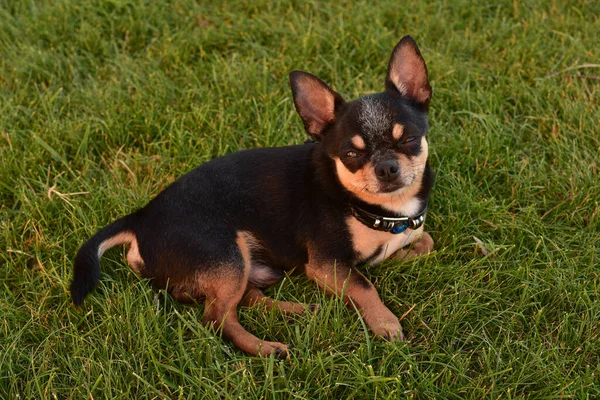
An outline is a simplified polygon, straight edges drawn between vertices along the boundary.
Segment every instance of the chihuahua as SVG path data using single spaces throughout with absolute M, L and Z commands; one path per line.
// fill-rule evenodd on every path
M 432 91 L 428 81 L 427 67 L 414 40 L 407 35 L 395 46 L 389 62 L 384 91 L 347 102 L 319 78 L 306 72 L 292 71 L 289 76 L 295 106 L 312 141 L 302 145 L 239 151 L 207 162 L 178 179 L 141 209 L 114 222 L 99 231 L 80 248 L 75 259 L 74 276 L 70 289 L 74 304 L 79 305 L 100 280 L 100 257 L 107 249 L 124 244 L 128 246 L 126 257 L 129 267 L 160 289 L 166 289 L 176 300 L 186 303 L 205 301 L 203 324 L 212 325 L 239 348 L 253 355 L 286 357 L 289 349 L 285 344 L 260 340 L 238 322 L 237 307 L 261 305 L 288 313 L 302 313 L 316 310 L 316 305 L 274 301 L 261 291 L 278 283 L 291 271 L 303 272 L 326 291 L 343 297 L 344 301 L 359 310 L 365 322 L 376 336 L 391 341 L 403 339 L 401 324 L 396 316 L 384 305 L 374 286 L 355 266 L 367 263 L 377 263 L 390 258 L 402 259 L 428 253 L 433 249 L 433 239 L 422 229 L 434 174 L 428 164 L 427 113 Z

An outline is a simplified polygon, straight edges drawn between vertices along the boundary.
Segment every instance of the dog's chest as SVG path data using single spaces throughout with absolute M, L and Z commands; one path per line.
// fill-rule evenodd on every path
M 371 259 L 372 263 L 376 264 L 381 262 L 398 250 L 409 245 L 421 236 L 423 229 L 422 227 L 416 230 L 409 229 L 399 234 L 393 234 L 381 231 L 377 231 L 368 227 L 353 217 L 348 217 L 346 221 L 351 234 L 353 247 L 358 256 L 359 262 Z

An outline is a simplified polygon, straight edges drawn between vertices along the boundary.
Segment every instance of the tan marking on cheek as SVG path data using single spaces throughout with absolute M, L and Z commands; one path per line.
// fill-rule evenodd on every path
M 360 150 L 364 150 L 366 147 L 366 145 L 363 138 L 361 136 L 357 135 L 356 135 L 352 137 L 351 141 L 354 147 Z
M 335 158 L 336 168 L 340 181 L 345 188 L 351 192 L 358 195 L 361 192 L 365 190 L 365 188 L 373 184 L 374 172 L 372 177 L 368 177 L 369 171 L 374 170 L 370 162 L 365 163 L 362 168 L 353 173 L 349 171 L 339 158 Z
M 421 153 L 416 157 L 409 157 L 403 154 L 398 154 L 398 162 L 400 166 L 401 176 L 404 185 L 408 186 L 415 186 L 417 190 L 420 186 L 421 178 L 423 174 L 428 156 L 428 144 L 424 136 L 421 139 Z M 413 185 L 413 182 L 419 183 L 417 185 Z
M 418 158 L 424 162 L 427 160 L 428 154 L 428 143 L 425 137 L 423 136 L 421 139 L 421 146 L 422 150 L 421 153 Z
M 403 126 L 399 124 L 395 124 L 393 128 L 392 135 L 395 140 L 399 140 L 401 137 L 403 133 L 404 128 Z
M 409 213 L 413 212 L 404 210 L 408 202 L 414 198 L 420 188 L 420 184 L 424 167 L 424 161 L 420 173 L 416 175 L 407 172 L 407 179 L 412 179 L 411 184 L 393 193 L 377 193 L 378 185 L 373 166 L 367 162 L 363 167 L 355 173 L 351 173 L 344 165 L 339 158 L 335 158 L 336 168 L 340 182 L 346 189 L 355 195 L 361 200 L 371 204 L 377 204 L 390 211 L 402 213 Z M 410 165 L 410 160 L 405 156 L 400 156 L 405 158 L 400 160 L 401 166 Z M 413 168 L 406 167 L 412 170 Z

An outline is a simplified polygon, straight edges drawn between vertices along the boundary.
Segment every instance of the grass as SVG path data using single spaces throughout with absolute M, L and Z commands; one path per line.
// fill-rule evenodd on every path
M 380 1 L 303 2 L 266 0 L 229 2 L 111 0 L 2 1 L 0 12 L 0 398 L 435 398 L 597 398 L 600 394 L 600 194 L 598 155 L 600 136 L 598 128 L 600 5 L 597 1 L 412 2 Z M 401 317 L 409 342 L 388 344 L 372 338 L 353 311 L 303 278 L 289 278 L 269 293 L 277 299 L 321 303 L 321 313 L 289 320 L 278 314 L 250 308 L 239 311 L 243 325 L 260 337 L 294 344 L 295 348 L 287 361 L 249 357 L 200 324 L 202 308 L 181 306 L 130 272 L 120 251 L 111 251 L 103 261 L 102 283 L 79 310 L 71 305 L 68 294 L 73 258 L 78 246 L 102 225 L 141 206 L 182 173 L 214 157 L 244 148 L 302 143 L 305 134 L 293 108 L 286 74 L 294 68 L 318 74 L 347 98 L 382 89 L 387 60 L 395 43 L 407 32 L 415 36 L 428 63 L 434 94 L 430 115 L 430 159 L 438 174 L 427 224 L 437 245 L 433 254 L 415 261 L 364 268 L 390 309 Z

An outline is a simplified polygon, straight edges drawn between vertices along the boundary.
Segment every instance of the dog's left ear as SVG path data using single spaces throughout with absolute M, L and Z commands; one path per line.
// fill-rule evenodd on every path
M 289 76 L 295 106 L 304 123 L 306 131 L 314 138 L 320 141 L 324 132 L 329 125 L 334 122 L 336 109 L 344 103 L 343 98 L 329 87 L 326 83 L 314 75 L 301 71 L 292 71 Z
M 394 49 L 391 56 L 388 67 L 388 72 L 386 78 L 386 88 L 391 91 L 398 92 L 404 97 L 413 101 L 423 109 L 427 111 L 431 99 L 432 91 L 428 81 L 428 74 L 426 65 L 424 60 L 415 41 L 411 36 L 407 35 L 401 39 Z

